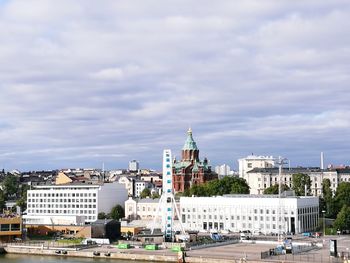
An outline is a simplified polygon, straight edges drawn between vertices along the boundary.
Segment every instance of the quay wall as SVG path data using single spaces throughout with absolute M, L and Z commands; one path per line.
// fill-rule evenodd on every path
M 69 250 L 61 249 L 67 251 L 67 254 L 64 255 L 60 254 L 56 254 L 56 250 L 50 249 L 45 249 L 37 247 L 11 247 L 9 246 L 4 249 L 6 253 L 20 254 L 45 255 L 49 256 L 70 257 L 102 258 L 118 259 L 127 260 L 140 261 L 163 262 L 179 262 L 177 256 L 177 255 L 168 256 L 164 255 L 137 254 L 131 253 L 111 252 L 109 257 L 107 256 L 101 251 L 99 256 L 94 255 L 94 251 L 73 250 Z M 268 261 L 258 260 L 232 259 L 213 258 L 195 257 L 190 256 L 185 259 L 186 263 L 217 263 L 218 261 L 221 263 L 241 263 L 245 262 L 254 263 L 265 263 Z M 276 260 L 270 261 L 276 263 L 295 263 L 295 261 L 290 261 L 283 259 L 285 260 Z M 310 263 L 308 262 L 302 262 L 305 263 Z
M 177 256 L 150 255 L 146 254 L 139 254 L 115 253 L 110 253 L 110 256 L 106 256 L 102 251 L 99 256 L 95 256 L 93 251 L 72 251 L 66 250 L 67 254 L 64 255 L 60 254 L 56 254 L 56 250 L 36 248 L 14 247 L 6 247 L 5 250 L 7 253 L 22 254 L 45 255 L 51 256 L 72 257 L 76 257 L 99 258 L 109 258 L 129 260 L 151 261 L 168 262 L 177 262 Z

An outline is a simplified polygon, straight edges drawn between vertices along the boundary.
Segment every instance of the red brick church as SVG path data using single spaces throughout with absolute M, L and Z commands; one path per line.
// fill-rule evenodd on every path
M 182 150 L 182 158 L 180 161 L 174 160 L 173 167 L 173 185 L 175 192 L 182 192 L 190 187 L 195 184 L 202 184 L 213 179 L 217 179 L 217 174 L 211 171 L 211 167 L 209 164 L 207 159 L 205 157 L 202 162 L 199 158 L 199 150 L 193 138 L 191 129 L 189 129 L 187 133 L 188 134 L 184 146 Z

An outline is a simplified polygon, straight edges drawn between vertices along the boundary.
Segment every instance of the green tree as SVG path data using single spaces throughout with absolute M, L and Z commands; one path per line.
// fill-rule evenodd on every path
M 3 189 L 6 199 L 8 199 L 12 196 L 16 194 L 18 189 L 19 183 L 16 176 L 15 176 L 11 174 L 7 174 L 5 177 L 5 178 L 2 183 Z
M 276 185 L 273 185 L 269 187 L 264 190 L 263 194 L 279 194 L 279 184 L 274 184 Z M 290 190 L 290 189 L 287 185 L 283 184 L 281 184 L 281 193 L 283 193 L 285 191 Z
M 213 196 L 217 195 L 220 196 L 226 194 L 249 194 L 249 187 L 245 180 L 241 178 L 233 177 L 225 177 L 222 179 L 218 179 L 210 181 L 204 184 L 195 184 L 188 190 L 184 192 L 184 196 Z
M 350 228 L 350 206 L 346 205 L 343 205 L 342 209 L 340 211 L 337 216 L 336 220 L 334 222 L 333 227 L 340 230 L 349 230 Z
M 20 207 L 22 212 L 26 210 L 27 206 L 27 191 L 29 190 L 30 186 L 26 184 L 22 184 L 21 186 L 20 184 L 20 196 L 18 200 L 17 198 L 16 205 Z
M 335 194 L 334 201 L 336 214 L 341 210 L 344 205 L 349 205 L 350 203 L 350 183 L 348 182 L 341 182 L 338 186 Z
M 3 209 L 5 206 L 6 201 L 4 192 L 0 189 L 0 213 L 2 213 Z
M 124 218 L 125 215 L 123 207 L 120 205 L 118 204 L 112 208 L 110 213 L 110 217 L 113 219 L 118 220 L 122 218 Z
M 101 212 L 99 213 L 98 214 L 98 219 L 106 219 L 107 217 L 106 213 L 102 212 Z
M 230 194 L 249 194 L 250 192 L 250 188 L 245 179 L 241 178 L 233 177 Z
M 202 196 L 206 196 L 208 195 L 208 191 L 207 186 L 206 184 L 199 185 L 201 184 L 194 184 L 188 191 L 188 195 L 186 196 L 192 196 L 192 195 L 200 197 Z
M 154 199 L 160 198 L 160 196 L 158 192 L 153 192 L 151 198 Z
M 311 180 L 309 175 L 301 173 L 297 173 L 299 174 L 293 174 L 292 176 L 292 180 L 293 186 L 292 188 L 297 196 L 304 196 L 305 194 L 305 185 L 306 187 L 306 194 L 310 194 L 311 184 Z
M 142 199 L 148 197 L 152 196 L 151 195 L 151 193 L 149 188 L 144 188 L 142 192 L 140 194 L 140 198 Z
M 329 179 L 328 178 L 324 178 L 322 182 L 322 197 L 320 200 L 320 208 L 321 206 L 320 212 L 325 211 L 326 211 L 325 216 L 329 218 L 334 218 L 338 215 L 336 214 L 340 211 L 336 208 L 334 197 L 333 199 L 333 193 L 331 187 L 331 183 Z

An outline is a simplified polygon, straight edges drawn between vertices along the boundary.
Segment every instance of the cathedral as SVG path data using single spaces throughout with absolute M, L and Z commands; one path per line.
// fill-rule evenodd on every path
M 187 133 L 187 138 L 185 142 L 184 146 L 182 150 L 182 158 L 179 162 L 174 158 L 173 169 L 173 186 L 175 192 L 182 192 L 190 187 L 195 184 L 202 184 L 206 182 L 217 178 L 217 174 L 211 171 L 211 167 L 205 157 L 202 162 L 199 158 L 199 150 L 193 138 L 191 127 Z

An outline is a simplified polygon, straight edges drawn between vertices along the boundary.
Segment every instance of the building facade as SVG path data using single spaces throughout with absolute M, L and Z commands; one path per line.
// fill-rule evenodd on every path
M 141 192 L 146 188 L 152 189 L 150 188 L 152 188 L 152 184 L 150 182 L 141 180 L 135 180 L 134 183 L 134 196 L 136 197 L 140 197 Z
M 260 156 L 254 155 L 253 154 L 244 158 L 238 159 L 239 167 L 239 177 L 243 178 L 247 181 L 249 180 L 249 176 L 248 172 L 254 169 L 255 168 L 270 168 L 275 167 L 276 158 L 272 156 L 266 156 L 258 155 Z
M 350 182 L 350 173 L 346 173 L 346 170 L 341 171 L 333 170 L 323 170 L 319 168 L 307 167 L 309 168 L 283 168 L 281 175 L 281 183 L 286 185 L 292 188 L 292 180 L 293 174 L 297 174 L 299 173 L 306 174 L 310 176 L 311 183 L 310 194 L 314 196 L 318 196 L 322 195 L 322 183 L 323 179 L 329 179 L 331 183 L 331 188 L 334 194 L 339 183 L 343 181 Z M 279 183 L 279 173 L 278 168 L 255 168 L 248 172 L 247 182 L 250 187 L 250 194 L 263 194 L 264 190 L 269 187 Z
M 16 239 L 14 238 L 22 238 L 22 220 L 20 216 L 0 216 L 0 242 L 10 242 L 14 240 Z
M 148 220 L 153 219 L 156 215 L 157 217 L 157 210 L 159 202 L 159 199 L 153 199 L 149 198 L 141 199 L 133 199 L 130 197 L 125 203 L 125 218 L 129 220 Z
M 220 179 L 224 177 L 224 176 L 228 176 L 231 175 L 231 170 L 230 166 L 229 166 L 225 164 L 218 166 L 215 167 L 215 173 L 219 174 L 218 175 L 219 180 Z
M 199 158 L 199 150 L 193 138 L 191 128 L 188 131 L 187 139 L 182 150 L 182 157 L 180 161 L 174 160 L 173 167 L 173 186 L 175 192 L 182 192 L 189 188 L 195 184 L 202 184 L 208 181 L 218 178 L 216 173 L 211 171 L 211 167 L 205 157 L 202 162 Z
M 27 214 L 23 217 L 26 224 L 54 224 L 58 225 L 62 224 L 73 225 L 89 223 L 96 221 L 100 212 L 109 213 L 113 206 L 119 204 L 123 206 L 128 195 L 124 185 L 117 183 L 106 183 L 102 184 L 77 184 L 57 185 L 39 186 L 32 190 L 28 190 L 27 195 Z
M 128 195 L 131 196 L 135 195 L 134 194 L 134 185 L 135 177 L 127 176 L 128 175 L 123 175 L 119 177 L 118 182 L 119 183 L 124 185 L 126 190 L 128 191 Z
M 252 232 L 261 232 L 265 234 L 300 233 L 307 231 L 314 231 L 318 225 L 319 213 L 319 199 L 316 197 L 304 197 L 284 196 L 279 199 L 278 196 L 270 195 L 259 196 L 245 195 L 226 195 L 228 196 L 206 197 L 180 197 L 181 222 L 186 230 L 208 231 L 213 230 L 217 231 L 224 230 L 228 230 L 234 232 L 238 232 L 242 230 L 249 230 Z
M 159 204 L 159 198 L 153 199 L 152 198 L 136 199 L 129 197 L 129 198 L 125 203 L 125 218 L 129 220 L 150 220 L 160 216 L 161 211 L 162 213 L 162 208 Z M 180 204 L 178 201 L 176 204 L 178 210 L 179 212 Z

